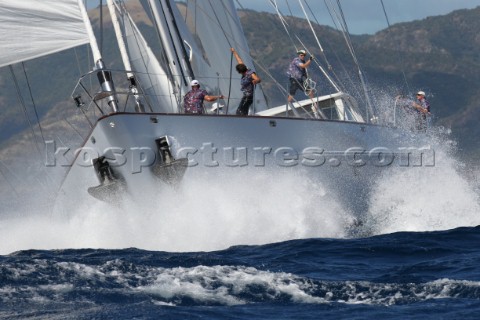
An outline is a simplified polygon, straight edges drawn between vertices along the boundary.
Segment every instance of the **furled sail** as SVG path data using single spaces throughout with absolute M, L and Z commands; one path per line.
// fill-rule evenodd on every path
M 125 13 L 122 20 L 124 26 L 126 42 L 130 60 L 132 67 L 136 72 L 136 78 L 140 83 L 146 95 L 148 102 L 153 106 L 158 108 L 157 112 L 174 113 L 178 112 L 178 102 L 173 94 L 173 88 L 165 70 L 161 66 L 148 44 L 129 15 Z
M 0 3 L 0 67 L 50 54 L 90 42 L 77 0 L 3 0 Z

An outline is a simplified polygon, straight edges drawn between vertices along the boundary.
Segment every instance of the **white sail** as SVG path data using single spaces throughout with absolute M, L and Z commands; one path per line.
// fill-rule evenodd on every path
M 187 23 L 193 35 L 199 42 L 199 46 L 203 51 L 203 56 L 209 65 L 212 73 L 210 77 L 219 77 L 219 83 L 222 94 L 227 95 L 230 91 L 230 104 L 229 113 L 234 112 L 242 95 L 240 91 L 240 76 L 235 69 L 236 61 L 231 59 L 230 47 L 234 47 L 237 51 L 248 68 L 254 69 L 253 61 L 250 56 L 250 51 L 239 19 L 233 1 L 192 0 L 187 2 Z M 255 94 L 255 102 L 253 107 L 256 112 L 266 109 L 266 102 L 261 87 L 257 87 Z
M 175 99 L 173 93 L 173 88 L 165 71 L 160 64 L 146 41 L 129 15 L 122 15 L 128 54 L 132 67 L 136 72 L 136 77 L 144 91 L 150 104 L 161 112 L 172 113 L 178 112 L 178 103 Z
M 211 94 L 229 96 L 229 113 L 234 113 L 243 95 L 240 89 L 240 76 L 235 70 L 236 61 L 231 58 L 230 47 L 235 47 L 248 67 L 254 69 L 253 62 L 249 54 L 249 50 L 233 1 L 188 1 L 186 15 L 182 16 L 174 0 L 150 0 L 150 5 L 160 36 L 172 77 L 172 81 L 177 97 L 182 96 L 189 88 L 189 81 L 194 78 L 200 81 L 201 85 Z M 262 89 L 258 87 L 255 95 L 254 112 L 266 109 L 266 103 Z
M 50 54 L 90 42 L 77 0 L 1 0 L 0 5 L 0 67 Z

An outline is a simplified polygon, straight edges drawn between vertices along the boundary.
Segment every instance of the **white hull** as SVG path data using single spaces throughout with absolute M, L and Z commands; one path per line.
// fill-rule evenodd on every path
M 101 202 L 89 193 L 87 189 L 103 184 L 91 163 L 97 156 L 106 156 L 116 178 L 122 181 L 122 185 L 106 202 L 116 206 L 127 196 L 147 204 L 146 189 L 155 188 L 154 194 L 159 194 L 164 190 L 178 187 L 192 179 L 204 179 L 207 194 L 209 181 L 214 181 L 221 175 L 240 177 L 252 174 L 269 174 L 274 184 L 276 174 L 286 172 L 307 178 L 314 182 L 319 182 L 348 206 L 359 212 L 364 208 L 369 186 L 378 175 L 392 166 L 409 167 L 398 157 L 403 148 L 414 147 L 418 149 L 424 146 L 419 135 L 399 129 L 361 123 L 291 118 L 218 116 L 201 116 L 178 114 L 133 114 L 117 113 L 100 119 L 93 129 L 70 169 L 59 192 L 57 207 L 64 213 L 76 208 L 78 201 Z M 153 173 L 163 162 L 156 141 L 161 137 L 167 137 L 173 158 L 189 158 L 188 165 L 184 173 L 180 171 L 177 185 L 171 185 Z M 252 179 L 245 179 L 245 183 L 254 183 Z M 232 186 L 225 182 L 225 190 Z M 387 155 L 379 158 L 379 152 Z

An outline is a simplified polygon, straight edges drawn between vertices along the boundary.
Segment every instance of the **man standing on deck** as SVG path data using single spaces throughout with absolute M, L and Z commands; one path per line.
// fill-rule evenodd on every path
M 241 91 L 243 92 L 243 96 L 237 109 L 235 114 L 244 116 L 248 115 L 249 109 L 253 102 L 254 96 L 255 85 L 261 82 L 261 80 L 256 73 L 252 70 L 246 67 L 243 61 L 233 47 L 231 50 L 237 61 L 236 69 L 238 73 L 242 75 L 241 82 Z
M 412 106 L 415 110 L 417 114 L 415 119 L 416 125 L 416 129 L 420 131 L 426 131 L 427 127 L 427 117 L 430 113 L 430 104 L 426 98 L 425 97 L 425 92 L 423 91 L 419 91 L 416 95 L 416 99 L 412 104 Z
M 215 101 L 218 99 L 224 99 L 223 95 L 217 96 L 210 96 L 206 90 L 200 89 L 200 83 L 196 80 L 192 80 L 191 85 L 192 89 L 184 96 L 184 113 L 189 114 L 203 114 L 205 111 L 204 104 L 204 100 L 211 102 Z
M 313 100 L 314 96 L 313 91 L 306 87 L 304 87 L 304 82 L 307 77 L 307 70 L 313 59 L 311 55 L 307 62 L 305 61 L 306 51 L 304 50 L 299 50 L 297 53 L 299 57 L 295 57 L 290 64 L 288 69 L 287 74 L 289 78 L 289 88 L 288 103 L 291 103 L 293 101 L 295 93 L 299 89 L 308 94 L 309 97 Z

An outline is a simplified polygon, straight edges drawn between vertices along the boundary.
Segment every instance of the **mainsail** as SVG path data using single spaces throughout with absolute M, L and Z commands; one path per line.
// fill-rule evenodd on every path
M 84 44 L 90 41 L 81 13 L 78 0 L 2 0 L 0 8 L 0 19 L 1 23 L 0 34 L 0 67 L 43 56 Z

